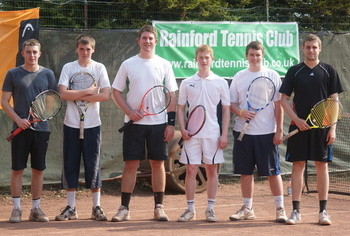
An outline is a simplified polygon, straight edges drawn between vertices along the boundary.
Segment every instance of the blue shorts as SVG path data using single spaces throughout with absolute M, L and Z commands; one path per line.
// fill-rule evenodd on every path
M 233 156 L 234 174 L 249 175 L 253 175 L 256 166 L 259 176 L 267 176 L 278 175 L 280 174 L 280 170 L 279 153 L 278 146 L 273 144 L 273 140 L 274 134 L 258 135 L 249 135 L 245 134 L 243 141 L 238 141 L 237 138 L 239 136 L 239 132 L 233 131 L 234 141 Z
M 85 187 L 90 189 L 95 188 L 101 188 L 102 184 L 100 174 L 100 147 L 101 141 L 100 126 L 84 130 L 84 139 L 82 140 L 79 139 L 79 129 L 69 127 L 64 124 L 63 157 L 63 168 L 61 180 L 62 182 L 62 186 L 64 189 L 73 188 L 77 188 L 78 184 L 80 169 L 80 162 L 82 157 L 84 166 L 85 176 Z
M 124 161 L 135 160 L 142 160 L 146 158 L 146 148 L 147 150 L 147 159 L 153 160 L 157 160 L 162 161 L 167 159 L 168 149 L 167 142 L 164 141 L 164 135 L 166 124 L 154 125 L 143 125 L 133 124 L 126 129 L 123 133 L 123 155 Z
M 24 170 L 27 166 L 28 158 L 30 153 L 31 164 L 31 168 L 40 171 L 46 170 L 46 155 L 50 133 L 51 132 L 38 132 L 31 129 L 26 129 L 17 135 L 11 142 L 12 170 Z

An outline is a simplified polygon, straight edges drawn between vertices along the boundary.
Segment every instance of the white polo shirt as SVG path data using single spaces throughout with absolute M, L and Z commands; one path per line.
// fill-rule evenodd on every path
M 178 105 L 184 105 L 189 104 L 189 112 L 198 105 L 203 105 L 206 109 L 206 121 L 202 129 L 198 134 L 193 137 L 198 138 L 218 138 L 220 135 L 220 128 L 218 123 L 217 114 L 217 106 L 221 100 L 222 105 L 226 106 L 230 106 L 229 90 L 227 81 L 224 79 L 213 73 L 211 73 L 208 77 L 203 79 L 196 74 L 189 78 L 183 80 L 180 86 L 179 92 Z
M 170 63 L 166 60 L 156 55 L 150 59 L 143 59 L 136 55 L 122 62 L 112 86 L 115 89 L 122 92 L 127 89 L 126 98 L 126 102 L 131 109 L 138 110 L 143 96 L 147 90 L 156 85 L 164 85 L 171 93 L 178 89 L 175 77 Z M 141 124 L 145 125 L 162 124 L 166 122 L 166 112 L 162 112 L 162 113 L 155 115 L 143 117 L 141 120 L 134 122 L 134 124 Z M 125 115 L 124 121 L 127 122 L 131 119 Z

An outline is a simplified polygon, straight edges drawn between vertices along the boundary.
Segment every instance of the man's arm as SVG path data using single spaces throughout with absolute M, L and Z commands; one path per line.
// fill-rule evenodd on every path
M 219 148 L 222 149 L 226 148 L 227 147 L 228 139 L 228 132 L 230 121 L 230 106 L 222 106 L 222 133 L 219 139 Z
M 26 129 L 30 127 L 30 125 L 29 121 L 25 118 L 20 118 L 14 110 L 12 106 L 10 104 L 10 100 L 12 96 L 12 92 L 3 91 L 1 99 L 1 104 L 3 109 L 7 115 L 12 121 L 16 123 L 19 128 Z
M 294 122 L 300 131 L 310 130 L 310 127 L 304 119 L 299 118 L 295 111 L 294 110 L 292 105 L 290 101 L 289 102 L 290 96 L 286 95 L 287 94 L 282 94 L 281 100 L 281 104 L 283 108 L 286 113 Z
M 137 111 L 132 110 L 127 104 L 122 94 L 122 92 L 114 88 L 112 90 L 112 97 L 114 102 L 115 102 L 119 109 L 121 109 L 131 120 L 136 121 L 140 120 L 143 116 Z
M 276 132 L 274 136 L 273 143 L 276 145 L 278 145 L 282 143 L 283 141 L 283 125 L 284 111 L 280 100 L 274 102 L 275 109 L 274 111 L 276 123 Z

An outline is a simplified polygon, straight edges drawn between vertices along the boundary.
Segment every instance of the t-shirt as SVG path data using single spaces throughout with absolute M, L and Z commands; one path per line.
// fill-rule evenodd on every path
M 38 71 L 32 72 L 26 70 L 21 66 L 8 70 L 4 81 L 2 90 L 8 92 L 12 92 L 13 99 L 14 105 L 14 110 L 20 118 L 29 118 L 29 109 L 32 102 L 38 94 L 46 90 L 57 90 L 57 83 L 54 74 L 51 70 L 44 67 L 40 66 Z M 47 121 L 43 122 L 36 122 L 31 125 L 31 129 L 42 132 L 48 132 L 49 130 L 48 122 Z M 16 129 L 18 127 L 14 121 L 13 125 L 13 129 Z
M 178 89 L 175 77 L 170 63 L 166 60 L 156 55 L 150 59 L 144 59 L 136 55 L 124 61 L 120 67 L 113 83 L 112 82 L 112 87 L 117 90 L 122 92 L 126 89 L 126 102 L 132 110 L 138 110 L 140 106 L 142 98 L 146 91 L 156 85 L 164 85 L 171 93 Z M 166 111 L 156 115 L 142 117 L 144 118 L 133 123 L 135 124 L 149 125 L 158 124 L 162 124 L 166 122 Z M 124 121 L 127 122 L 131 119 L 126 115 Z
M 189 112 L 198 105 L 203 105 L 206 110 L 206 120 L 203 127 L 200 132 L 192 137 L 199 138 L 216 138 L 220 136 L 220 129 L 217 116 L 217 106 L 221 100 L 222 105 L 226 106 L 230 106 L 230 102 L 228 84 L 226 80 L 213 73 L 212 73 L 206 78 L 201 78 L 196 74 L 189 78 L 183 80 L 180 85 L 178 103 L 180 105 L 189 105 Z
M 304 62 L 302 62 L 290 68 L 287 73 L 284 79 L 281 87 L 280 92 L 289 96 L 294 92 L 293 105 L 297 115 L 301 118 L 306 119 L 312 107 L 318 102 L 329 97 L 332 94 L 337 93 L 341 93 L 343 90 L 340 81 L 339 77 L 335 69 L 330 65 L 321 62 L 313 68 L 309 68 Z
M 69 81 L 72 76 L 76 73 L 81 72 L 87 72 L 91 74 L 94 78 L 96 82 L 98 87 L 103 88 L 110 87 L 110 84 L 106 68 L 103 64 L 95 61 L 92 61 L 88 67 L 81 67 L 77 61 L 73 61 L 65 64 L 60 75 L 59 84 L 64 86 L 69 87 Z M 100 102 L 91 102 L 88 107 L 86 111 L 84 122 L 84 128 L 91 128 L 96 127 L 101 125 L 100 112 Z M 67 100 L 67 107 L 64 122 L 65 125 L 74 128 L 80 128 L 80 117 L 79 110 L 73 101 Z
M 246 134 L 253 135 L 261 135 L 268 134 L 276 132 L 275 108 L 274 101 L 279 101 L 282 95 L 278 92 L 281 85 L 281 80 L 277 72 L 271 69 L 267 68 L 261 68 L 263 69 L 257 72 L 252 72 L 247 69 L 242 70 L 237 73 L 232 79 L 230 87 L 230 95 L 231 103 L 236 103 L 241 109 L 248 110 L 247 99 L 247 91 L 249 86 L 254 79 L 258 77 L 263 76 L 270 78 L 275 85 L 276 89 L 275 95 L 272 102 L 266 107 L 262 110 L 257 113 L 255 117 L 251 120 L 247 129 Z M 246 121 L 246 120 L 238 116 L 235 119 L 235 121 L 233 129 L 238 132 L 241 132 Z

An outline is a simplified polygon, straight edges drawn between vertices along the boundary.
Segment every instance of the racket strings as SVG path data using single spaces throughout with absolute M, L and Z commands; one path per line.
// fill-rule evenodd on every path
M 160 87 L 155 87 L 149 91 L 148 92 L 144 97 L 143 100 L 143 108 L 142 108 L 146 114 L 157 114 L 163 112 L 168 106 L 170 102 L 170 93 L 162 86 L 158 86 Z
M 311 117 L 310 121 L 313 125 L 321 127 L 325 127 L 330 126 L 338 121 L 341 117 L 341 110 L 340 103 L 336 100 L 327 100 L 323 102 L 314 107 L 311 111 Z
M 247 98 L 247 99 L 249 103 L 252 108 L 259 109 L 265 107 L 271 100 L 272 102 L 275 92 L 275 87 L 272 81 L 266 78 L 259 78 L 252 83 L 248 91 Z
M 205 110 L 203 106 L 197 106 L 196 108 L 192 110 L 189 117 L 186 125 L 186 129 L 188 132 L 190 136 L 192 136 L 196 134 L 200 131 L 203 126 L 205 122 L 206 116 Z
M 31 108 L 34 116 L 39 119 L 43 121 L 44 121 L 51 118 L 57 114 L 61 108 L 62 104 L 60 97 L 57 93 L 52 93 L 48 92 L 50 93 L 45 93 L 36 98 L 33 102 Z
M 88 88 L 92 86 L 95 82 L 94 78 L 89 73 L 85 73 L 82 72 L 74 74 L 69 83 L 69 88 L 73 90 L 80 90 Z

